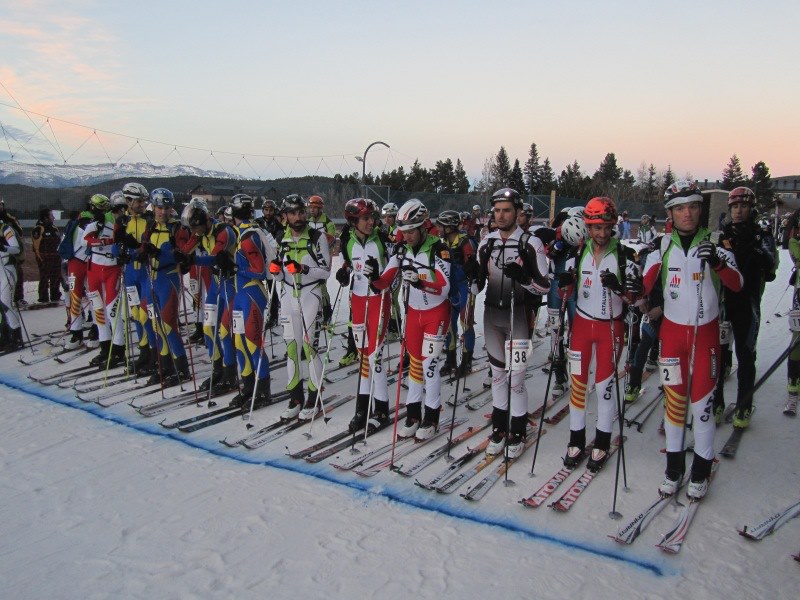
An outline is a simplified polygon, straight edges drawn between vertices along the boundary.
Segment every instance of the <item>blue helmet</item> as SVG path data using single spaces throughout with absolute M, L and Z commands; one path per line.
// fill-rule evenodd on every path
M 172 192 L 165 188 L 156 188 L 150 192 L 150 201 L 153 207 L 170 208 L 174 206 L 174 197 Z

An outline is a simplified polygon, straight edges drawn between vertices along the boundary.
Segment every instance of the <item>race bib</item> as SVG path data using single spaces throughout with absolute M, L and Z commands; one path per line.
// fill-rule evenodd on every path
M 208 327 L 215 328 L 217 321 L 217 308 L 216 304 L 204 304 L 203 311 L 203 326 Z
M 434 357 L 439 356 L 442 352 L 444 347 L 445 335 L 440 335 L 429 333 L 424 333 L 424 336 L 422 350 L 422 354 L 423 358 Z
M 732 325 L 730 321 L 721 321 L 720 324 L 720 345 L 726 345 L 731 343 L 732 339 Z
M 234 310 L 232 313 L 232 330 L 234 334 L 245 335 L 245 321 L 243 311 Z
M 199 281 L 195 279 L 190 279 L 189 282 L 189 287 L 190 293 L 194 296 L 196 296 L 199 292 L 200 287 L 199 285 Z
M 660 358 L 658 362 L 661 381 L 663 386 L 676 386 L 682 383 L 681 371 L 679 358 Z
M 505 359 L 506 369 L 513 372 L 520 371 L 524 371 L 527 367 L 527 362 L 532 350 L 532 346 L 530 338 L 523 340 L 505 341 Z
M 568 357 L 569 367 L 571 375 L 577 376 L 581 376 L 581 359 L 582 353 L 579 351 L 575 351 L 569 350 L 567 353 Z
M 559 318 L 559 311 L 556 309 L 547 309 L 547 321 L 546 325 L 547 329 L 551 330 L 555 330 L 558 328 L 560 319 Z
M 99 311 L 104 310 L 104 306 L 103 301 L 99 293 L 95 291 L 96 292 L 89 292 L 88 296 L 91 302 L 92 307 L 94 311 Z
M 129 306 L 139 306 L 140 302 L 140 299 L 137 288 L 134 286 L 126 286 L 126 295 Z
M 154 304 L 148 302 L 147 307 L 147 313 L 148 319 L 153 320 L 157 319 L 156 318 Z
M 75 290 L 76 279 L 74 275 L 69 275 L 68 278 L 68 284 L 70 292 Z
M 789 327 L 792 332 L 800 332 L 800 309 L 796 309 L 790 311 L 788 315 L 789 319 Z
M 363 348 L 367 349 L 369 342 L 365 324 L 352 324 L 352 331 L 355 344 L 355 347 L 360 350 Z

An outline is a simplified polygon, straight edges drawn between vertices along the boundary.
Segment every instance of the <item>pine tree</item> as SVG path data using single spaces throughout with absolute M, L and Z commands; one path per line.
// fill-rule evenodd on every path
M 571 165 L 567 165 L 566 169 L 562 171 L 558 181 L 558 187 L 559 195 L 561 195 L 573 198 L 582 199 L 587 195 L 587 192 L 591 185 L 591 180 L 582 174 L 579 163 L 575 160 Z
M 457 159 L 454 171 L 455 185 L 455 192 L 459 194 L 465 194 L 469 192 L 469 180 L 466 174 L 460 159 Z
M 594 178 L 605 183 L 615 183 L 622 175 L 623 169 L 617 165 L 616 157 L 614 153 L 608 153 L 595 173 Z
M 452 162 L 449 158 L 444 161 L 437 161 L 434 169 L 430 172 L 433 189 L 441 193 L 455 193 L 455 175 Z
M 667 170 L 664 174 L 663 179 L 663 189 L 665 189 L 671 185 L 675 182 L 675 178 L 673 174 L 671 169 L 671 165 L 668 165 Z
M 412 192 L 433 191 L 433 187 L 431 181 L 430 174 L 419 162 L 416 158 L 409 172 L 406 182 L 406 189 Z
M 552 168 L 548 156 L 543 163 L 540 172 L 540 187 L 538 193 L 541 194 L 549 194 L 557 186 Z
M 658 182 L 657 177 L 656 170 L 653 164 L 651 163 L 648 168 L 648 174 L 647 181 L 645 187 L 645 193 L 647 201 L 653 201 L 656 199 L 656 195 L 658 187 Z
M 526 188 L 523 173 L 518 159 L 515 159 L 514 165 L 509 176 L 508 187 L 516 190 L 524 196 L 526 193 Z
M 774 196 L 774 191 L 768 166 L 762 161 L 758 161 L 752 168 L 752 188 L 756 196 L 759 206 L 765 207 L 772 203 Z
M 726 167 L 722 173 L 722 181 L 721 188 L 730 191 L 736 187 L 744 184 L 745 180 L 740 161 L 737 155 L 735 153 L 730 159 Z
M 498 189 L 509 186 L 509 180 L 511 171 L 511 167 L 508 155 L 504 147 L 502 145 L 495 159 L 494 166 L 493 189 Z
M 541 187 L 541 170 L 542 168 L 539 163 L 539 159 L 537 147 L 535 143 L 532 143 L 529 153 L 529 158 L 525 163 L 523 171 L 525 179 L 527 190 L 529 194 L 536 194 L 540 193 Z

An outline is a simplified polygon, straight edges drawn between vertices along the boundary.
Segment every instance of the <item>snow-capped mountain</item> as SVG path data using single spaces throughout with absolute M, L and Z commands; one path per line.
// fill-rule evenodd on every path
M 189 176 L 233 179 L 240 178 L 239 175 L 217 171 L 202 169 L 187 165 L 155 165 L 143 162 L 115 164 L 110 163 L 79 165 L 51 165 L 23 163 L 14 161 L 0 162 L 0 184 L 19 184 L 35 187 L 58 188 L 92 185 L 119 178 L 133 178 Z

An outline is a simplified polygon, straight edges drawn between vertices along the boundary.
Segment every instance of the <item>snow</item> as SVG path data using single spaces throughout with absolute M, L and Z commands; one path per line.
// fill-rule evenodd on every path
M 568 437 L 568 419 L 553 427 L 542 438 L 534 479 L 529 477 L 530 451 L 509 471 L 515 487 L 496 484 L 479 503 L 428 492 L 390 471 L 368 479 L 330 468 L 329 460 L 315 465 L 286 458 L 284 445 L 296 450 L 310 443 L 299 430 L 256 451 L 224 448 L 217 440 L 247 433 L 240 418 L 189 435 L 161 428 L 157 419 L 178 420 L 201 410 L 191 406 L 148 420 L 123 403 L 107 408 L 77 400 L 72 390 L 37 384 L 27 378 L 28 373 L 56 372 L 88 361 L 90 354 L 62 367 L 51 361 L 23 368 L 14 356 L 1 357 L 3 409 L 0 415 L 0 589 L 4 598 L 357 598 L 361 597 L 480 598 L 794 598 L 799 565 L 790 558 L 800 550 L 799 519 L 758 543 L 739 537 L 735 528 L 758 522 L 798 500 L 798 421 L 782 415 L 785 393 L 785 367 L 780 367 L 756 395 L 758 410 L 735 460 L 724 459 L 680 554 L 670 557 L 654 547 L 678 511 L 670 505 L 632 546 L 622 547 L 606 537 L 653 500 L 664 468 L 663 437 L 657 434 L 658 412 L 639 433 L 626 427 L 626 466 L 630 492 L 619 491 L 618 506 L 623 521 L 609 519 L 614 489 L 614 463 L 601 473 L 567 514 L 521 507 L 516 501 L 538 489 L 559 467 Z M 789 342 L 788 321 L 773 314 L 789 309 L 789 294 L 783 295 L 791 266 L 785 251 L 777 281 L 767 285 L 759 343 L 758 372 L 764 372 Z M 52 331 L 64 322 L 60 308 L 22 313 L 30 332 Z M 314 424 L 314 440 L 343 429 L 352 414 L 352 403 L 332 412 L 329 425 Z M 540 405 L 547 377 L 539 371 L 527 382 L 532 408 Z M 255 412 L 255 426 L 275 421 L 282 405 Z M 351 394 L 356 382 L 349 380 L 329 386 L 326 393 Z M 370 449 L 391 439 L 388 430 L 369 440 Z M 445 463 L 441 460 L 421 472 L 420 478 L 432 477 Z M 273 390 L 282 389 L 286 371 L 275 370 Z M 468 387 L 480 389 L 485 371 L 468 378 Z M 719 449 L 731 428 L 723 424 L 716 435 Z M 458 410 L 477 424 L 489 407 L 477 413 Z M 404 460 L 419 458 L 438 445 L 435 441 Z M 735 399 L 735 380 L 726 385 L 726 400 Z M 331 348 L 334 361 L 342 355 L 338 337 Z M 546 345 L 533 352 L 543 358 Z

